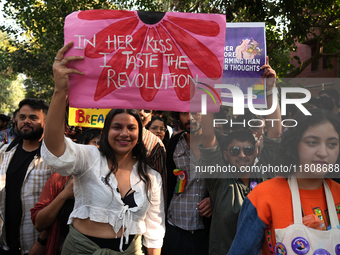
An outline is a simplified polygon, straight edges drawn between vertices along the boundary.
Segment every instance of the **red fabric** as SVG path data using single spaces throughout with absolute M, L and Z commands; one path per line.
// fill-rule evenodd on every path
M 35 223 L 35 219 L 40 210 L 41 210 L 50 204 L 58 195 L 62 191 L 64 187 L 68 177 L 62 176 L 55 172 L 50 177 L 47 181 L 44 187 L 39 200 L 31 210 L 31 218 L 34 225 Z M 49 230 L 49 234 L 46 246 L 46 255 L 56 255 L 59 248 L 58 246 L 59 240 L 59 235 L 60 229 L 57 218 Z

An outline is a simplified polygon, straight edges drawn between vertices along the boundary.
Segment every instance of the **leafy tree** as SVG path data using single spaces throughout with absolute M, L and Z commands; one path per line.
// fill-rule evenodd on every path
M 23 78 L 20 76 L 18 76 L 17 79 L 13 80 L 6 79 L 2 77 L 0 77 L 0 113 L 5 113 L 11 115 L 18 107 L 19 102 L 23 99 L 25 98 L 24 89 L 22 86 Z
M 76 0 L 72 1 L 52 0 L 41 1 L 37 0 L 24 1 L 18 0 L 9 0 L 4 5 L 3 10 L 7 17 L 13 18 L 18 26 L 16 30 L 11 27 L 7 27 L 1 26 L 1 30 L 5 31 L 13 36 L 10 44 L 15 50 L 10 52 L 8 49 L 0 49 L 0 55 L 2 64 L 0 71 L 10 67 L 14 73 L 23 73 L 29 78 L 25 83 L 27 91 L 27 96 L 33 96 L 39 98 L 46 99 L 51 98 L 53 91 L 53 83 L 52 64 L 59 48 L 63 45 L 63 29 L 65 17 L 70 13 L 76 11 L 90 9 L 103 9 L 114 8 L 114 6 L 107 1 L 99 0 Z
M 10 39 L 7 33 L 3 32 L 0 31 L 0 77 L 10 79 L 15 79 L 16 77 L 16 73 L 14 73 L 11 67 L 12 66 L 7 65 L 6 63 L 6 59 L 14 50 L 15 52 L 15 48 L 11 46 L 9 41 Z
M 0 32 L 0 49 L 4 49 L 0 53 L 0 71 L 1 69 L 0 76 L 0 113 L 4 113 L 11 114 L 18 106 L 19 101 L 24 98 L 24 90 L 22 86 L 22 79 L 21 75 L 20 77 L 13 71 L 11 67 L 6 65 L 5 60 L 10 54 L 12 52 L 16 49 L 10 45 L 8 34 Z
M 339 44 L 340 40 L 338 28 L 340 24 L 340 0 L 334 0 L 315 1 L 309 0 L 279 0 L 275 1 L 251 0 L 247 0 L 237 1 L 227 0 L 227 12 L 231 14 L 228 19 L 231 21 L 240 21 L 240 16 L 245 21 L 265 21 L 267 25 L 267 52 L 271 57 L 273 54 L 275 64 L 280 67 L 279 71 L 281 77 L 290 78 L 296 77 L 300 73 L 312 62 L 324 56 L 333 57 L 338 57 L 340 54 Z M 287 49 L 289 52 L 297 50 L 296 42 L 303 43 L 307 41 L 313 41 L 316 46 L 315 54 L 303 63 L 297 56 L 298 64 L 294 66 L 288 63 L 281 65 L 287 61 Z M 323 51 L 320 49 L 327 49 Z
M 340 34 L 338 28 L 340 24 L 340 0 L 334 0 L 315 1 L 309 0 L 277 0 L 273 1 L 261 0 L 224 0 L 226 1 L 216 0 L 211 1 L 203 0 L 173 0 L 171 6 L 171 10 L 211 13 L 221 13 L 226 14 L 227 22 L 266 22 L 267 53 L 271 58 L 271 63 L 277 71 L 280 77 L 291 78 L 295 77 L 314 61 L 322 57 L 328 57 L 329 59 L 340 56 L 340 49 L 338 46 L 340 42 Z M 290 52 L 297 50 L 296 42 L 303 43 L 307 41 L 313 41 L 316 46 L 315 54 L 310 58 L 303 62 L 297 58 L 298 62 L 295 66 L 290 64 Z
M 53 87 L 49 86 L 48 87 L 44 85 L 44 81 L 41 81 L 36 79 L 32 77 L 33 78 L 28 78 L 24 80 L 23 84 L 25 88 L 26 92 L 26 97 L 29 98 L 38 98 L 43 99 L 49 103 L 50 103 L 51 97 L 51 96 L 53 93 Z

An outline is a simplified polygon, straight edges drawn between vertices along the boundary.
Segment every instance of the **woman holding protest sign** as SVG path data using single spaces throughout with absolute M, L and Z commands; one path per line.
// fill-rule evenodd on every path
M 59 109 L 65 109 L 69 87 L 68 74 L 75 74 L 84 75 L 81 71 L 65 67 L 72 61 L 80 61 L 85 57 L 75 56 L 69 56 L 64 58 L 64 54 L 74 45 L 72 41 L 60 49 L 56 57 L 53 67 L 55 82 L 55 89 L 50 108 L 50 113 L 47 118 L 42 154 L 45 162 L 55 168 L 60 175 L 74 175 L 74 183 L 75 205 L 69 219 L 70 231 L 65 241 L 62 254 L 120 254 L 123 250 L 125 254 L 143 254 L 141 238 L 143 234 L 143 243 L 147 248 L 148 254 L 160 254 L 164 233 L 164 207 L 161 175 L 146 165 L 146 152 L 142 137 L 142 124 L 137 111 L 120 109 L 112 110 L 107 114 L 101 138 L 99 151 L 95 146 L 78 145 L 64 137 L 63 123 L 65 112 Z
M 312 115 L 305 115 L 301 113 L 296 120 L 298 125 L 283 133 L 279 153 L 281 160 L 279 167 L 282 171 L 282 176 L 261 183 L 250 193 L 243 203 L 238 222 L 237 232 L 231 248 L 228 254 L 257 254 L 262 248 L 262 254 L 340 254 L 340 228 L 339 223 L 340 185 L 330 179 L 324 178 L 326 174 L 339 173 L 340 162 L 339 151 L 340 123 L 336 116 L 327 111 L 319 109 L 310 111 Z

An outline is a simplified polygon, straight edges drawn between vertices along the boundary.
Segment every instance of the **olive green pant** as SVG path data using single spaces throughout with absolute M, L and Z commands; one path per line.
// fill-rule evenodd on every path
M 135 235 L 134 239 L 126 250 L 122 252 L 104 248 L 104 249 L 100 248 L 97 244 L 92 241 L 78 231 L 70 224 L 70 230 L 68 235 L 64 243 L 61 255 L 101 255 L 122 255 L 120 254 L 129 255 L 144 255 L 142 248 L 141 235 Z

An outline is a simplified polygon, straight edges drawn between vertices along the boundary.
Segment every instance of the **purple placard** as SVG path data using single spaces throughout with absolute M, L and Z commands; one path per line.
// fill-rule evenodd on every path
M 265 64 L 266 54 L 265 23 L 260 22 L 256 23 L 227 23 L 224 57 L 223 84 L 231 84 L 240 88 L 245 96 L 244 103 L 247 108 L 247 91 L 248 87 L 253 86 L 253 93 L 252 97 L 254 107 L 266 107 L 265 86 L 265 82 L 262 78 L 263 70 L 260 70 L 260 67 Z M 221 98 L 223 105 L 232 106 L 233 100 L 230 90 L 226 89 L 222 89 Z

